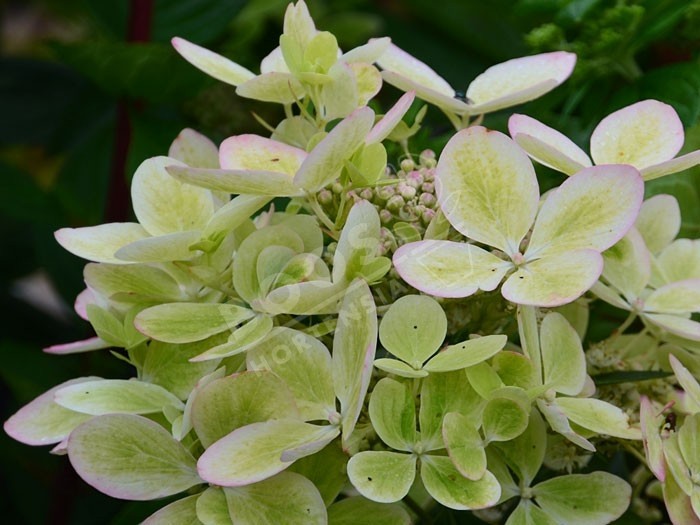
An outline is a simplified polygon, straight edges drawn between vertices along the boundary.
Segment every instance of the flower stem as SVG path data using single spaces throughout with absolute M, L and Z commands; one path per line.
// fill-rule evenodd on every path
M 531 361 L 538 377 L 541 382 L 543 381 L 540 345 L 537 320 L 537 308 L 533 306 L 523 305 L 519 305 L 517 311 L 517 319 L 521 345 L 524 353 Z

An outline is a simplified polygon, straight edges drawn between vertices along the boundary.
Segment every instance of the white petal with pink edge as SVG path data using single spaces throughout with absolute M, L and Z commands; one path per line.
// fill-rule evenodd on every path
M 528 154 L 534 160 L 546 166 L 570 175 L 575 173 L 586 167 L 590 167 L 592 162 L 586 153 L 567 137 L 558 131 L 526 115 L 514 114 L 509 118 L 508 125 L 510 135 Z
M 409 91 L 402 96 L 382 118 L 377 124 L 375 124 L 368 134 L 365 140 L 366 144 L 370 144 L 383 141 L 391 132 L 401 120 L 409 109 L 415 98 L 415 91 Z
M 454 89 L 428 65 L 409 54 L 393 44 L 389 44 L 384 52 L 376 61 L 383 70 L 397 74 L 405 78 L 419 87 L 424 87 L 436 93 L 438 93 L 450 98 L 454 97 L 455 93 Z M 420 93 L 420 91 L 417 87 L 416 91 Z
M 628 106 L 613 113 L 604 118 L 595 129 L 591 137 L 591 156 L 596 164 L 629 164 L 641 169 L 656 165 L 672 159 L 680 150 L 684 141 L 684 133 L 683 126 L 675 110 L 670 105 L 654 100 L 646 100 Z
M 184 128 L 178 135 L 169 148 L 168 156 L 186 164 L 190 166 L 204 168 L 219 168 L 218 150 L 215 144 L 206 136 L 190 128 Z
M 139 223 L 109 223 L 96 226 L 77 228 L 64 228 L 55 232 L 55 237 L 58 243 L 65 249 L 76 256 L 95 262 L 102 262 L 116 264 L 127 264 L 127 262 L 116 257 L 114 253 L 122 247 L 135 241 L 149 237 L 148 233 Z
M 87 352 L 111 347 L 112 345 L 104 341 L 98 337 L 93 337 L 88 339 L 62 344 L 54 345 L 44 348 L 43 351 L 50 354 L 60 355 L 64 355 Z
M 689 169 L 700 164 L 700 149 L 692 152 L 659 164 L 646 167 L 641 170 L 642 175 L 645 180 L 650 180 Z
M 693 341 L 700 341 L 700 323 L 686 318 L 675 315 L 663 314 L 650 314 L 644 313 L 643 318 L 653 324 L 661 328 L 674 335 Z
M 644 190 L 643 181 L 637 170 L 630 166 L 620 165 L 607 165 L 587 168 L 569 178 L 556 190 L 552 191 L 540 209 L 528 247 L 525 255 L 526 259 L 565 252 L 570 250 L 583 249 L 605 250 L 621 239 L 634 224 L 642 202 Z
M 307 156 L 306 151 L 271 139 L 251 134 L 228 137 L 222 143 L 219 149 L 219 160 L 222 168 L 229 170 L 244 170 L 267 171 L 285 173 L 293 177 Z

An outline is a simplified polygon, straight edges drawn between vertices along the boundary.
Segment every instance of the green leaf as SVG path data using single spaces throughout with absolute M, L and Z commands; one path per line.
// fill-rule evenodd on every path
M 161 426 L 141 416 L 122 414 L 111 414 L 92 418 L 75 429 L 71 434 L 68 444 L 68 452 L 72 466 L 87 483 L 106 494 L 119 499 L 146 500 L 158 498 L 178 493 L 202 482 L 197 474 L 195 461 L 191 454 Z
M 198 460 L 198 470 L 203 479 L 214 484 L 224 486 L 243 486 L 266 479 L 283 470 L 297 459 L 314 453 L 322 449 L 340 433 L 336 426 L 319 426 L 306 423 L 293 419 L 277 419 L 248 425 L 235 430 L 212 444 Z
M 454 465 L 461 475 L 471 480 L 480 480 L 486 472 L 487 464 L 483 441 L 479 433 L 477 424 L 461 414 L 452 412 L 445 415 L 443 421 L 442 434 L 445 446 Z
M 55 392 L 55 400 L 59 405 L 74 411 L 94 415 L 99 415 L 112 413 L 133 414 L 146 414 L 160 412 L 166 407 L 170 406 L 180 409 L 184 409 L 184 404 L 174 395 L 160 386 L 136 380 L 96 380 L 67 386 Z
M 283 523 L 293 525 L 325 525 L 327 521 L 327 514 L 324 502 L 318 490 L 311 481 L 298 474 L 290 472 L 282 472 L 271 478 L 245 487 L 223 488 L 233 523 L 244 525 L 273 525 Z
M 455 229 L 472 239 L 500 249 L 512 257 L 519 252 L 519 245 L 532 224 L 536 214 L 539 198 L 539 188 L 532 163 L 522 149 L 506 135 L 478 126 L 460 131 L 449 141 L 442 153 L 435 173 L 440 182 L 437 186 L 438 201 L 444 214 Z M 519 206 L 513 206 L 512 202 L 518 202 Z
M 140 223 L 150 234 L 155 236 L 178 232 L 203 229 L 214 213 L 214 203 L 212 195 L 208 190 L 181 183 L 168 174 L 165 168 L 171 165 L 183 165 L 178 161 L 168 157 L 154 157 L 143 162 L 136 171 L 132 179 L 131 192 L 134 211 Z
M 369 412 L 373 427 L 382 441 L 394 449 L 408 452 L 411 451 L 416 441 L 416 428 L 415 401 L 412 394 L 407 385 L 389 378 L 384 378 L 377 383 L 371 395 L 369 405 Z
M 85 377 L 70 380 L 56 386 L 37 397 L 14 414 L 5 422 L 3 427 L 6 433 L 14 439 L 28 445 L 47 445 L 61 442 L 69 435 L 74 428 L 91 417 L 89 415 L 69 410 L 55 403 L 54 396 L 58 390 L 73 385 L 77 385 L 99 379 L 95 377 Z
M 270 370 L 284 381 L 292 392 L 295 401 L 304 420 L 327 420 L 335 411 L 335 397 L 332 380 L 330 353 L 322 342 L 311 336 L 299 331 L 279 326 L 266 340 L 247 354 L 247 365 L 249 370 Z
M 270 371 L 249 371 L 214 380 L 201 388 L 192 402 L 191 419 L 196 432 L 204 447 L 208 447 L 233 431 L 250 424 L 276 419 L 293 417 L 299 414 L 293 396 L 285 384 Z
M 336 396 L 340 401 L 342 422 L 343 441 L 346 442 L 353 430 L 360 414 L 369 385 L 376 348 L 377 330 L 377 320 L 376 307 L 370 289 L 364 281 L 356 280 L 348 286 L 340 311 L 333 343 L 332 374 Z
M 196 509 L 196 504 L 199 498 L 199 494 L 195 494 L 175 501 L 164 507 L 147 518 L 142 525 L 205 525 L 198 519 Z
M 441 345 L 447 333 L 447 318 L 441 306 L 433 299 L 427 296 L 409 295 L 400 298 L 390 306 L 389 310 L 385 314 L 379 327 L 379 335 L 382 345 L 394 355 L 418 370 L 429 357 L 436 352 Z
M 255 315 L 252 311 L 242 307 L 230 304 L 196 303 L 172 303 L 158 305 L 144 310 L 137 315 L 134 322 L 137 329 L 148 336 L 163 342 L 176 343 L 188 343 L 201 340 L 218 333 L 233 329 L 242 322 L 251 318 Z
M 448 457 L 441 456 L 423 455 L 421 459 L 421 477 L 428 493 L 440 503 L 451 509 L 460 510 L 468 510 L 484 508 L 495 505 L 500 498 L 501 488 L 496 478 L 488 470 L 480 480 L 474 481 L 468 479 L 459 473 Z
M 533 494 L 540 507 L 552 518 L 558 523 L 582 525 L 601 525 L 609 523 L 620 517 L 628 507 L 631 497 L 631 488 L 627 482 L 607 472 L 595 472 L 588 474 L 578 474 L 556 477 L 545 481 L 533 487 Z
M 544 385 L 566 395 L 574 396 L 579 394 L 583 388 L 586 380 L 586 358 L 578 335 L 574 329 L 561 314 L 552 312 L 546 315 L 542 321 L 540 329 L 540 337 Z
M 412 454 L 406 454 L 384 451 L 364 451 L 353 456 L 348 463 L 348 475 L 353 486 L 364 496 L 373 501 L 381 503 L 391 503 L 401 500 L 408 492 L 415 478 L 417 457 Z
M 353 496 L 339 501 L 335 503 L 328 508 L 328 525 L 410 525 L 411 519 L 408 513 L 400 505 L 385 504 L 377 503 L 359 496 Z
M 493 356 L 503 348 L 507 342 L 507 336 L 503 335 L 490 335 L 468 340 L 448 347 L 436 355 L 425 364 L 424 369 L 430 372 L 446 372 L 456 370 L 473 366 L 486 360 Z

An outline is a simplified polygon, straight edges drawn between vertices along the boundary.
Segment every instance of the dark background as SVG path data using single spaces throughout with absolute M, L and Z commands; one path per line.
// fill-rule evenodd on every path
M 272 123 L 280 118 L 277 107 L 237 98 L 232 87 L 213 81 L 186 63 L 170 48 L 169 39 L 177 35 L 214 49 L 256 72 L 260 59 L 276 45 L 287 0 L 0 0 L 0 389 L 0 419 L 5 420 L 21 406 L 54 385 L 77 376 L 129 377 L 132 370 L 105 351 L 61 357 L 43 354 L 42 347 L 91 336 L 90 327 L 74 314 L 70 305 L 82 287 L 82 261 L 62 250 L 53 239 L 55 229 L 131 219 L 127 180 L 144 158 L 167 153 L 168 145 L 184 126 L 196 128 L 217 141 L 240 132 L 266 133 L 251 117 L 251 110 Z M 579 53 L 578 69 L 566 84 L 544 98 L 518 109 L 562 130 L 584 147 L 595 124 L 610 111 L 644 98 L 655 98 L 673 104 L 687 128 L 686 151 L 700 148 L 700 2 L 696 0 L 385 0 L 308 0 L 318 28 L 334 32 L 346 50 L 374 36 L 390 35 L 395 43 L 424 60 L 460 90 L 489 65 L 521 55 L 563 49 Z M 47 449 L 24 446 L 0 433 L 0 520 L 14 524 L 133 524 L 164 504 L 119 502 L 95 492 L 74 475 L 66 458 L 49 455 Z M 696 238 L 700 227 L 699 170 L 649 183 L 648 193 L 671 192 L 681 200 L 684 215 L 683 236 Z M 428 110 L 429 126 L 412 145 L 416 152 L 427 146 L 439 148 L 449 136 L 449 125 L 436 109 Z M 486 125 L 503 130 L 508 112 L 487 116 Z M 385 109 L 399 94 L 389 86 L 379 100 Z M 561 181 L 560 175 L 540 170 L 544 187 Z M 462 518 L 456 514 L 437 519 L 442 523 L 459 523 Z

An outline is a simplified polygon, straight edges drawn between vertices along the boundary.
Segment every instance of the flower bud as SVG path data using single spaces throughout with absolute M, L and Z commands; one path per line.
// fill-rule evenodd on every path
M 317 199 L 320 204 L 325 205 L 331 204 L 333 201 L 333 193 L 327 189 L 323 188 L 325 189 L 320 190 L 318 193 Z
M 397 212 L 404 206 L 405 202 L 401 195 L 395 195 L 389 199 L 386 205 L 386 209 L 393 212 Z
M 400 166 L 401 170 L 405 171 L 403 172 L 408 172 L 414 169 L 415 165 L 414 161 L 410 158 L 406 158 L 401 161 Z
M 429 193 L 422 193 L 419 198 L 419 203 L 422 205 L 426 206 L 428 208 L 433 208 L 437 202 L 436 198 L 433 194 Z

